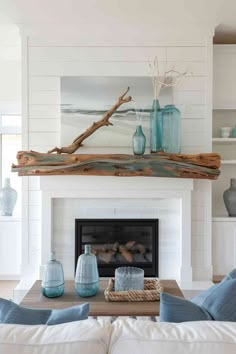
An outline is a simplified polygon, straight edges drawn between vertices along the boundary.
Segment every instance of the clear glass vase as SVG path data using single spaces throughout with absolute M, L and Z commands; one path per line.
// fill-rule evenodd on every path
M 1 215 L 4 216 L 10 216 L 14 213 L 13 212 L 17 199 L 17 194 L 16 190 L 12 188 L 10 182 L 10 178 L 5 178 L 4 182 L 4 186 L 0 191 L 0 203 Z
M 144 290 L 144 270 L 140 268 L 136 267 L 131 267 L 127 266 L 129 267 L 120 267 L 115 270 L 115 291 L 120 291 L 139 290 Z
M 161 150 L 162 150 L 162 111 L 158 99 L 154 99 L 153 102 L 151 111 L 150 116 L 150 151 L 153 152 L 157 152 Z
M 132 139 L 133 149 L 133 153 L 136 155 L 143 155 L 145 151 L 146 143 L 146 138 L 143 132 L 142 127 L 141 125 L 138 125 Z
M 62 264 L 58 261 L 57 261 L 55 256 L 55 252 L 52 252 L 51 256 L 51 260 L 47 263 L 45 271 L 43 276 L 41 288 L 41 291 L 43 295 L 49 298 L 59 297 L 59 296 L 63 295 L 64 291 L 64 274 Z
M 180 153 L 181 149 L 181 118 L 180 111 L 173 105 L 166 105 L 163 110 L 162 113 L 162 148 L 165 152 L 170 153 Z
M 96 256 L 91 253 L 91 245 L 85 245 L 85 253 L 79 256 L 76 269 L 75 284 L 75 288 L 78 295 L 82 297 L 90 297 L 96 295 L 99 288 L 99 277 L 98 273 L 97 260 Z

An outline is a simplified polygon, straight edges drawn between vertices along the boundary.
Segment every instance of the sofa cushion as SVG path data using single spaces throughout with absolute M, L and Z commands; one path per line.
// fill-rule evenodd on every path
M 212 319 L 208 312 L 204 309 L 188 300 L 168 294 L 164 292 L 160 294 L 160 322 L 174 322 L 197 321 L 212 320 Z
M 117 320 L 112 325 L 112 332 L 109 353 L 112 354 L 142 354 L 146 353 L 151 354 L 201 354 L 224 354 L 222 353 L 232 354 L 236 354 L 236 323 L 228 322 L 206 321 L 186 322 L 178 324 L 168 323 L 156 323 L 148 321 L 142 321 L 131 319 L 125 320 Z
M 50 325 L 82 320 L 87 319 L 89 314 L 89 304 L 87 303 L 64 309 L 60 310 L 36 309 L 25 308 L 5 299 L 0 298 L 0 323 L 16 324 L 35 325 L 45 324 Z
M 107 321 L 88 319 L 89 320 L 79 321 L 51 326 L 42 325 L 36 326 L 17 325 L 9 324 L 0 324 L 0 353 L 9 354 L 81 354 L 107 354 L 111 329 L 111 324 Z

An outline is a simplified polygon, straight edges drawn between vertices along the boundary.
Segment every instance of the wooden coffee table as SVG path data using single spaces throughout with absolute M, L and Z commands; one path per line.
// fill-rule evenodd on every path
M 96 296 L 87 298 L 81 298 L 76 294 L 73 280 L 69 280 L 65 282 L 65 293 L 60 297 L 51 299 L 44 297 L 41 293 L 41 281 L 37 280 L 22 301 L 21 305 L 25 307 L 36 308 L 61 309 L 73 306 L 87 302 L 90 304 L 90 316 L 159 316 L 159 308 L 160 304 L 159 301 L 139 302 L 107 302 L 104 297 L 104 291 L 108 285 L 108 280 L 100 280 L 100 288 Z M 175 296 L 184 297 L 175 280 L 161 280 L 164 291 Z

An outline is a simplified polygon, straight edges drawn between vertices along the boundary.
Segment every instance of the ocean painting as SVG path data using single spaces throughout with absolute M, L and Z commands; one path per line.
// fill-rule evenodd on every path
M 93 148 L 104 148 L 111 147 L 118 148 L 117 152 L 119 152 L 119 148 L 132 148 L 132 137 L 138 124 L 141 124 L 147 141 L 147 146 L 149 146 L 149 129 L 150 111 L 153 99 L 153 93 L 151 77 L 98 77 L 90 76 L 88 77 L 61 77 L 61 146 L 68 146 L 78 136 L 82 133 L 94 122 L 100 120 L 103 116 L 115 103 L 120 95 L 124 93 L 128 86 L 131 89 L 127 94 L 132 96 L 132 101 L 124 104 L 120 106 L 117 112 L 113 114 L 109 121 L 114 125 L 112 126 L 105 126 L 100 128 L 84 141 L 84 147 Z M 161 91 L 160 102 L 162 107 L 172 102 L 172 88 L 168 88 Z M 84 148 L 80 148 L 80 154 Z

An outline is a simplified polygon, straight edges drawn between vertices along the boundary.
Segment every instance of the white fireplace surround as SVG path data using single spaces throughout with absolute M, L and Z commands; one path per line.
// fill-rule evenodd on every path
M 63 263 L 66 278 L 73 278 L 74 272 L 74 218 L 81 218 L 159 218 L 159 276 L 162 278 L 166 277 L 188 282 L 192 280 L 191 251 L 191 193 L 193 189 L 193 179 L 133 177 L 108 177 L 86 176 L 50 176 L 48 177 L 40 177 L 40 186 L 42 201 L 42 230 L 41 267 L 47 262 L 52 248 L 56 250 L 58 257 Z M 62 224 L 65 218 L 60 217 L 70 205 L 73 212 L 68 213 L 71 219 L 67 221 L 70 225 L 65 232 Z

